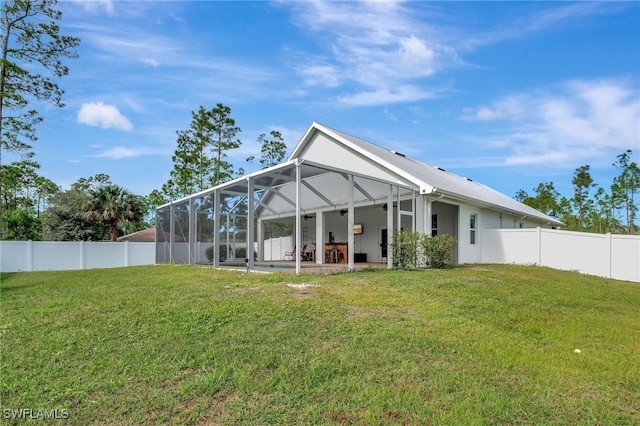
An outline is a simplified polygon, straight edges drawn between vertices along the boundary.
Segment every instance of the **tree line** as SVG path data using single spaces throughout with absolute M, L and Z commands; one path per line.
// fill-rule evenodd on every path
M 240 132 L 228 106 L 217 104 L 212 110 L 201 107 L 192 114 L 192 122 L 188 129 L 177 132 L 177 147 L 172 158 L 174 166 L 166 183 L 146 196 L 137 195 L 113 183 L 108 175 L 100 173 L 80 179 L 66 191 L 49 179 L 38 174 L 39 168 L 32 145 L 37 140 L 36 127 L 42 120 L 36 105 L 44 102 L 56 107 L 63 107 L 63 91 L 55 80 L 68 75 L 69 69 L 63 60 L 78 58 L 76 50 L 81 39 L 60 33 L 61 12 L 56 8 L 57 0 L 5 0 L 0 6 L 0 44 L 3 48 L 0 63 L 0 238 L 7 240 L 116 240 L 118 236 L 151 226 L 156 206 L 229 180 L 245 173 L 241 167 L 236 170 L 227 158 L 229 151 L 240 147 L 241 143 L 237 136 Z M 281 134 L 273 129 L 268 135 L 260 134 L 261 154 L 260 162 L 265 168 L 284 159 L 286 146 Z M 15 153 L 20 159 L 3 165 L 3 153 Z
M 220 184 L 245 174 L 242 167 L 237 168 L 228 160 L 228 153 L 240 147 L 242 143 L 238 136 L 241 130 L 232 117 L 230 107 L 219 103 L 210 110 L 201 105 L 192 115 L 190 127 L 176 132 L 176 148 L 172 158 L 173 166 L 167 182 L 146 196 L 137 195 L 113 183 L 108 175 L 100 173 L 80 179 L 65 190 L 49 179 L 38 174 L 39 168 L 32 145 L 37 140 L 36 127 L 42 120 L 36 106 L 43 103 L 63 108 L 63 91 L 56 81 L 70 72 L 63 60 L 78 58 L 76 49 L 80 44 L 80 39 L 60 33 L 61 12 L 56 9 L 57 0 L 6 0 L 0 4 L 0 44 L 2 51 L 0 62 L 0 238 L 7 240 L 116 240 L 118 236 L 153 226 L 155 207 Z M 573 176 L 574 194 L 569 199 L 559 195 L 552 182 L 539 184 L 531 195 L 521 189 L 516 195 L 516 199 L 564 222 L 567 229 L 583 231 L 637 233 L 636 218 L 638 207 L 637 194 L 640 183 L 640 173 L 630 150 L 618 156 L 614 165 L 620 172 L 607 190 L 596 186 L 591 178 L 588 165 L 578 168 Z M 286 145 L 280 132 L 273 130 L 258 137 L 261 168 L 267 168 L 282 161 L 286 153 Z M 17 154 L 19 160 L 3 165 L 3 152 Z M 256 161 L 252 155 L 245 162 Z
M 101 173 L 85 178 L 80 178 L 66 191 L 49 179 L 38 174 L 39 165 L 30 157 L 0 167 L 3 183 L 0 195 L 2 239 L 7 240 L 88 241 L 115 240 L 120 236 L 153 226 L 156 207 L 165 203 L 225 182 L 244 174 L 243 168 L 236 169 L 227 159 L 228 151 L 241 147 L 241 141 L 235 137 L 240 131 L 230 113 L 230 108 L 218 103 L 214 109 L 207 110 L 202 107 L 196 112 L 192 112 L 193 120 L 189 129 L 177 132 L 177 147 L 172 158 L 174 165 L 167 182 L 146 196 L 136 195 L 112 182 L 110 176 Z M 282 162 L 286 152 L 286 145 L 279 131 L 272 130 L 269 135 L 261 134 L 258 139 L 261 144 L 261 164 L 263 168 Z M 247 162 L 255 161 L 253 157 L 248 157 Z
M 608 188 L 602 187 L 595 183 L 590 173 L 590 165 L 584 165 L 577 168 L 574 173 L 571 182 L 573 186 L 573 193 L 570 197 L 562 196 L 556 189 L 553 182 L 540 183 L 533 191 L 533 196 L 521 189 L 517 192 L 515 199 L 563 222 L 566 230 L 602 233 L 637 234 L 639 231 L 636 222 L 639 206 L 638 192 L 640 191 L 640 169 L 637 163 L 632 160 L 632 151 L 628 150 L 616 157 L 616 161 L 612 165 L 619 173 L 612 181 Z

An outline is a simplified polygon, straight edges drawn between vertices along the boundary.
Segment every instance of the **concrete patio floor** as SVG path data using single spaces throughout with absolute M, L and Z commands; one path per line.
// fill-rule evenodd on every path
M 249 273 L 291 273 L 295 274 L 296 270 L 296 266 L 294 261 L 269 261 L 265 262 L 255 262 L 254 268 Z M 304 260 L 301 264 L 301 273 L 318 274 L 334 274 L 348 271 L 347 264 L 318 264 Z M 220 269 L 228 269 L 246 272 L 247 268 L 246 264 L 242 262 L 224 262 L 220 264 Z M 359 263 L 354 263 L 354 270 L 358 270 L 374 268 L 386 269 L 386 263 Z

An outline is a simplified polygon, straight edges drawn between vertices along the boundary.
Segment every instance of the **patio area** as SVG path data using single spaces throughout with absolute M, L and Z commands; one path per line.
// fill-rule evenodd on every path
M 249 273 L 296 273 L 296 265 L 294 261 L 269 261 L 265 262 L 255 262 L 254 266 Z M 318 274 L 334 274 L 348 271 L 348 264 L 319 264 L 311 262 L 301 262 L 301 273 Z M 243 262 L 221 262 L 218 269 L 228 269 L 247 272 L 247 265 Z M 354 271 L 374 268 L 379 269 L 387 269 L 386 263 L 355 263 Z

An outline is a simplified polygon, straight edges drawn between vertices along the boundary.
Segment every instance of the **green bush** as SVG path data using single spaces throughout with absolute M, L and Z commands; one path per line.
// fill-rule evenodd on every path
M 431 236 L 425 235 L 422 241 L 424 253 L 429 266 L 433 268 L 444 268 L 450 261 L 453 254 L 453 249 L 457 242 L 455 237 L 444 234 L 440 234 L 435 236 Z
M 454 237 L 444 234 L 433 236 L 422 234 L 416 231 L 413 232 L 403 230 L 394 232 L 393 242 L 391 246 L 393 257 L 394 266 L 399 269 L 412 269 L 429 266 L 433 268 L 442 268 L 450 262 L 453 254 L 453 249 L 457 242 Z
M 395 232 L 392 244 L 392 251 L 394 266 L 400 269 L 412 269 L 420 266 L 422 256 L 420 240 L 422 235 L 418 232 L 413 232 L 402 230 Z
M 223 262 L 226 260 L 227 254 L 227 249 L 225 244 L 222 244 L 218 247 L 220 247 L 219 252 L 219 260 Z M 210 246 L 205 250 L 205 254 L 209 262 L 213 261 L 214 250 L 214 246 Z

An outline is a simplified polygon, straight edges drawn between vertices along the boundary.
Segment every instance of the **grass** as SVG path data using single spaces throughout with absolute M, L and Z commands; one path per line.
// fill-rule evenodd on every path
M 38 410 L 65 409 L 64 424 L 90 425 L 161 424 L 296 424 L 466 424 L 640 424 L 640 285 L 536 267 L 482 265 L 423 271 L 371 271 L 333 275 L 246 274 L 184 266 L 158 265 L 120 269 L 3 274 L 1 282 L 1 398 L 3 424 L 40 422 Z M 9 410 L 30 409 L 21 421 Z

